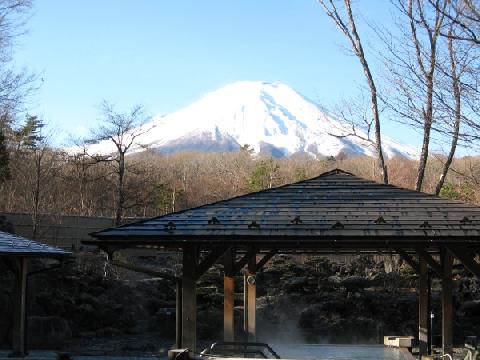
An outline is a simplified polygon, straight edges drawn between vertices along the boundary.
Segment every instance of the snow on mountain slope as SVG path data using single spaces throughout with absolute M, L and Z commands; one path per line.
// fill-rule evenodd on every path
M 374 147 L 356 137 L 339 138 L 330 134 L 341 135 L 351 132 L 348 124 L 343 123 L 327 112 L 319 105 L 307 99 L 285 84 L 250 81 L 239 81 L 207 94 L 198 101 L 176 112 L 163 116 L 156 116 L 146 127 L 154 127 L 137 139 L 137 145 L 132 148 L 132 152 L 141 151 L 147 146 L 160 152 L 169 153 L 185 150 L 208 151 L 237 151 L 241 145 L 248 144 L 258 153 L 263 152 L 278 156 L 286 156 L 298 152 L 305 152 L 317 156 L 335 156 L 340 153 L 374 155 Z M 416 158 L 416 150 L 409 146 L 402 145 L 383 136 L 383 146 L 387 156 L 400 155 L 409 158 Z M 105 154 L 113 152 L 114 148 L 111 142 L 106 141 L 91 146 L 90 151 Z

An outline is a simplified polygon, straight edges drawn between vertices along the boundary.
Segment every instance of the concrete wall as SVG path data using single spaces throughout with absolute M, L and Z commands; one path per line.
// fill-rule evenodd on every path
M 40 219 L 40 226 L 38 231 L 36 240 L 47 244 L 71 250 L 79 250 L 83 246 L 80 241 L 90 239 L 89 233 L 113 226 L 114 226 L 114 218 L 99 217 L 69 216 L 42 215 Z M 13 226 L 16 234 L 33 240 L 33 230 L 31 214 L 7 213 L 1 213 Z M 332 261 L 342 264 L 349 264 L 359 255 L 350 255 L 332 254 L 324 256 Z M 374 255 L 374 261 L 386 261 L 388 266 L 390 262 L 398 262 L 398 256 L 391 257 L 382 255 Z M 306 256 L 298 256 L 300 262 L 305 260 Z M 131 222 L 142 219 L 126 219 L 126 222 Z M 147 250 L 146 255 L 150 254 Z
M 114 219 L 110 218 L 100 217 L 66 216 L 41 215 L 40 220 L 40 225 L 37 231 L 37 236 L 36 240 L 47 244 L 67 249 L 80 249 L 82 240 L 90 239 L 89 233 L 97 231 L 114 225 Z M 16 234 L 33 240 L 33 231 L 32 218 L 31 214 L 7 213 L 0 213 L 0 215 L 5 216 L 6 220 L 13 225 Z

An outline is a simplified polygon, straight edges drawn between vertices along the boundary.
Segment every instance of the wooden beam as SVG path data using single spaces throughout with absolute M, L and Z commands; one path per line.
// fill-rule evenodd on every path
M 146 274 L 147 275 L 154 277 L 163 278 L 171 281 L 175 281 L 175 283 L 178 279 L 178 278 L 170 273 L 165 272 L 161 271 L 157 271 L 150 268 L 118 260 L 111 260 L 110 262 L 114 265 L 125 269 Z
M 433 331 L 432 324 L 433 326 L 432 319 L 432 305 L 431 307 L 432 301 L 432 274 L 430 270 L 428 270 L 427 273 L 427 305 L 428 327 L 428 340 L 427 345 L 428 351 L 428 355 L 432 355 L 432 337 Z
M 176 284 L 176 348 L 181 350 L 182 346 L 182 292 L 182 281 L 181 279 L 177 279 Z
M 419 262 L 415 260 L 412 256 L 407 253 L 407 252 L 400 248 L 396 248 L 394 249 L 406 263 L 412 267 L 417 274 L 420 272 L 420 267 Z
M 194 352 L 196 351 L 196 326 L 197 310 L 196 287 L 198 254 L 198 250 L 197 246 L 192 245 L 183 247 L 183 264 L 182 287 L 182 347 Z
M 464 249 L 458 247 L 452 246 L 448 246 L 447 248 L 458 260 L 462 262 L 465 268 L 478 278 L 480 278 L 480 264 L 474 260 L 474 258 L 475 254 L 470 254 Z
M 243 277 L 243 284 L 244 290 L 243 295 L 243 306 L 244 304 L 243 311 L 243 328 L 246 339 L 245 337 L 244 341 L 248 343 L 248 287 L 247 280 L 248 274 L 244 272 Z
M 423 259 L 424 259 L 434 272 L 440 277 L 442 277 L 443 272 L 441 264 L 440 264 L 434 259 L 432 257 L 424 248 L 418 247 L 415 249 L 419 256 Z
M 229 246 L 225 245 L 221 245 L 212 249 L 210 253 L 205 256 L 205 257 L 197 267 L 196 273 L 197 275 L 197 280 L 206 272 L 207 272 L 210 267 L 221 257 L 223 256 L 225 252 L 229 249 Z
M 248 302 L 247 310 L 247 315 L 248 319 L 247 324 L 248 324 L 247 328 L 248 340 L 250 342 L 256 342 L 256 277 L 255 279 L 256 271 L 256 260 L 255 256 L 250 259 L 248 263 L 247 274 L 247 304 Z
M 419 295 L 419 356 L 420 358 L 428 353 L 428 342 L 429 336 L 428 329 L 429 325 L 428 302 L 428 269 L 426 261 L 422 257 L 419 260 L 419 287 L 418 291 Z
M 234 266 L 234 273 L 238 273 L 251 259 L 253 256 L 254 258 L 256 254 L 255 249 L 251 248 L 245 253 L 245 254 Z
M 20 257 L 14 260 L 15 272 L 14 308 L 13 309 L 13 320 L 12 343 L 13 350 L 12 357 L 22 357 L 26 356 L 26 344 L 25 340 L 26 330 L 26 311 L 27 271 L 28 273 L 27 264 L 27 259 L 24 257 Z
M 274 249 L 273 249 L 263 256 L 263 257 L 257 264 L 256 262 L 255 269 L 257 273 L 276 253 L 276 250 Z
M 453 353 L 453 315 L 452 304 L 453 300 L 452 295 L 452 278 L 453 258 L 453 254 L 446 249 L 442 249 L 441 256 L 443 273 L 442 274 L 442 348 L 444 356 L 449 353 L 450 357 Z
M 224 260 L 224 342 L 232 342 L 235 340 L 234 327 L 234 271 L 235 250 L 231 248 L 224 254 L 223 262 Z

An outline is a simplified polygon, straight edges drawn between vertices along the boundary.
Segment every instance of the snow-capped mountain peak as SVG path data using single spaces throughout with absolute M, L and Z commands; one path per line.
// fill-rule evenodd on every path
M 147 147 L 166 153 L 170 153 L 183 150 L 208 151 L 235 151 L 245 144 L 250 145 L 256 153 L 265 152 L 277 156 L 285 156 L 299 152 L 305 152 L 317 156 L 335 156 L 340 153 L 374 155 L 374 147 L 356 137 L 340 138 L 331 134 L 342 135 L 351 132 L 351 127 L 326 112 L 320 105 L 304 97 L 287 85 L 280 83 L 271 83 L 256 81 L 239 81 L 209 93 L 199 100 L 180 110 L 165 116 L 156 116 L 149 125 L 152 129 L 138 138 L 138 145 L 131 151 L 138 151 Z M 410 158 L 415 157 L 415 150 L 410 147 L 402 145 L 384 137 L 383 146 L 387 156 L 400 155 Z M 106 141 L 93 146 L 92 150 L 99 153 L 114 152 L 114 147 Z

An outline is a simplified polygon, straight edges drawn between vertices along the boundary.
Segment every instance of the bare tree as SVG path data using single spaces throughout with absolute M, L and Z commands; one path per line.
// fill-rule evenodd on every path
M 404 7 L 402 1 L 400 1 L 401 8 L 405 10 L 410 23 L 411 39 L 415 48 L 418 74 L 425 88 L 424 105 L 421 110 L 423 121 L 423 140 L 416 180 L 415 189 L 419 191 L 422 189 L 422 185 L 425 174 L 426 164 L 428 159 L 431 129 L 434 121 L 433 113 L 434 109 L 433 98 L 435 82 L 435 71 L 437 67 L 437 44 L 444 17 L 440 11 L 435 11 L 434 23 L 432 27 L 428 22 L 422 0 L 408 0 L 408 4 L 407 8 Z M 427 42 L 426 46 L 422 44 L 418 34 L 419 26 L 426 32 Z M 446 0 L 442 2 L 446 5 Z
M 441 31 L 444 25 L 444 16 L 441 11 L 430 7 L 426 9 L 424 0 L 394 0 L 401 17 L 399 27 L 401 36 L 395 36 L 387 32 L 377 31 L 387 48 L 387 55 L 385 55 L 385 63 L 394 92 L 391 96 L 383 96 L 382 99 L 400 122 L 408 124 L 421 131 L 423 137 L 415 184 L 416 191 L 422 190 L 429 153 L 432 130 L 435 122 L 437 107 L 436 109 L 435 92 L 438 84 L 437 75 L 441 36 Z M 436 0 L 439 7 L 445 8 L 447 0 Z
M 13 56 L 13 49 L 16 44 L 15 40 L 25 33 L 25 25 L 29 17 L 29 13 L 32 4 L 32 0 L 0 0 L 0 116 L 0 120 L 2 127 L 9 124 L 15 117 L 17 111 L 22 110 L 24 101 L 36 88 L 35 84 L 36 76 L 30 74 L 25 70 L 18 71 L 11 64 Z
M 31 149 L 34 168 L 33 175 L 34 183 L 32 189 L 32 221 L 33 225 L 32 238 L 35 239 L 37 238 L 40 221 L 40 208 L 43 194 L 44 176 L 45 171 L 53 165 L 52 159 L 47 159 L 49 152 L 48 144 L 43 140 Z
M 370 101 L 371 105 L 371 109 L 375 138 L 375 147 L 377 155 L 378 166 L 381 172 L 383 182 L 388 184 L 388 172 L 383 153 L 381 137 L 381 130 L 380 115 L 378 107 L 378 101 L 377 88 L 364 51 L 360 37 L 358 33 L 354 17 L 350 0 L 344 0 L 344 9 L 339 9 L 334 0 L 318 0 L 325 12 L 334 22 L 339 30 L 346 36 L 350 43 L 353 52 L 360 62 L 363 69 L 364 74 L 366 78 L 371 97 Z M 355 135 L 353 132 L 351 135 Z
M 370 148 L 376 149 L 376 140 L 374 134 L 374 119 L 371 117 L 370 112 L 369 100 L 367 94 L 362 91 L 358 97 L 352 97 L 347 100 L 344 100 L 340 102 L 334 112 L 342 121 L 340 126 L 333 132 L 329 132 L 330 135 L 340 139 L 351 137 L 354 137 L 360 140 Z M 377 164 L 373 163 L 372 169 L 373 177 L 377 178 L 382 175 L 378 173 L 379 169 L 377 160 Z M 381 114 L 381 108 L 377 109 Z
M 92 136 L 88 143 L 92 144 L 96 143 L 113 144 L 114 151 L 108 155 L 96 153 L 93 147 L 91 156 L 98 162 L 107 162 L 112 164 L 112 174 L 116 178 L 115 185 L 115 191 L 116 195 L 115 204 L 115 224 L 120 225 L 122 221 L 125 204 L 125 186 L 126 163 L 125 158 L 128 151 L 134 146 L 144 146 L 138 142 L 139 137 L 152 129 L 152 126 L 146 126 L 147 119 L 144 113 L 143 107 L 138 105 L 133 107 L 129 112 L 123 113 L 116 112 L 113 106 L 104 100 L 101 106 L 101 110 L 104 120 L 103 124 L 93 132 Z
M 31 0 L 0 0 L 0 147 L 3 151 L 1 152 L 0 171 L 0 178 L 5 179 L 9 174 L 8 162 L 9 158 L 6 151 L 12 123 L 23 104 L 25 99 L 34 89 L 35 76 L 26 72 L 28 71 L 15 69 L 11 64 L 14 45 L 17 38 L 24 33 L 25 26 L 29 11 L 31 7 Z
M 450 24 L 446 41 L 448 45 L 448 58 L 446 70 L 442 64 L 439 68 L 443 74 L 446 81 L 446 85 L 444 90 L 437 93 L 437 97 L 444 107 L 448 120 L 446 131 L 451 137 L 451 143 L 449 152 L 444 162 L 440 176 L 435 188 L 435 194 L 439 195 L 442 188 L 456 152 L 457 146 L 461 137 L 468 142 L 469 137 L 460 132 L 463 122 L 466 126 L 470 126 L 475 119 L 465 114 L 468 103 L 466 105 L 466 100 L 470 98 L 472 88 L 472 74 L 476 73 L 477 56 L 473 54 L 473 50 L 474 45 L 466 43 L 459 39 L 455 36 L 454 25 Z M 477 115 L 473 114 L 474 118 Z M 474 78 L 473 82 L 476 82 Z
M 38 238 L 38 231 L 41 220 L 41 214 L 48 205 L 51 209 L 55 205 L 51 198 L 51 194 L 56 194 L 54 180 L 58 167 L 58 163 L 59 153 L 52 149 L 49 143 L 51 134 L 45 132 L 45 122 L 37 116 L 27 116 L 24 125 L 16 131 L 17 144 L 12 157 L 18 167 L 20 162 L 28 172 L 25 177 L 25 197 L 27 200 L 27 209 L 31 212 L 32 222 L 32 239 Z
M 448 2 L 449 6 L 445 7 L 440 5 L 437 0 L 428 0 L 431 6 L 432 6 L 444 16 L 446 21 L 450 23 L 451 27 L 455 28 L 455 32 L 448 31 L 448 34 L 444 31 L 440 32 L 442 36 L 449 37 L 455 40 L 468 42 L 476 45 L 480 45 L 480 8 L 478 2 L 475 0 L 449 0 Z
M 71 184 L 76 184 L 77 191 L 76 192 L 75 197 L 68 197 L 71 204 L 71 211 L 83 216 L 91 216 L 94 211 L 93 206 L 91 206 L 91 196 L 88 194 L 92 192 L 91 187 L 93 183 L 97 183 L 101 180 L 105 178 L 105 174 L 101 170 L 103 169 L 94 169 L 98 163 L 88 155 L 88 145 L 84 143 L 76 146 L 81 149 L 81 150 L 72 154 L 67 153 L 63 154 L 65 161 L 65 165 L 63 173 L 61 175 L 64 182 Z

